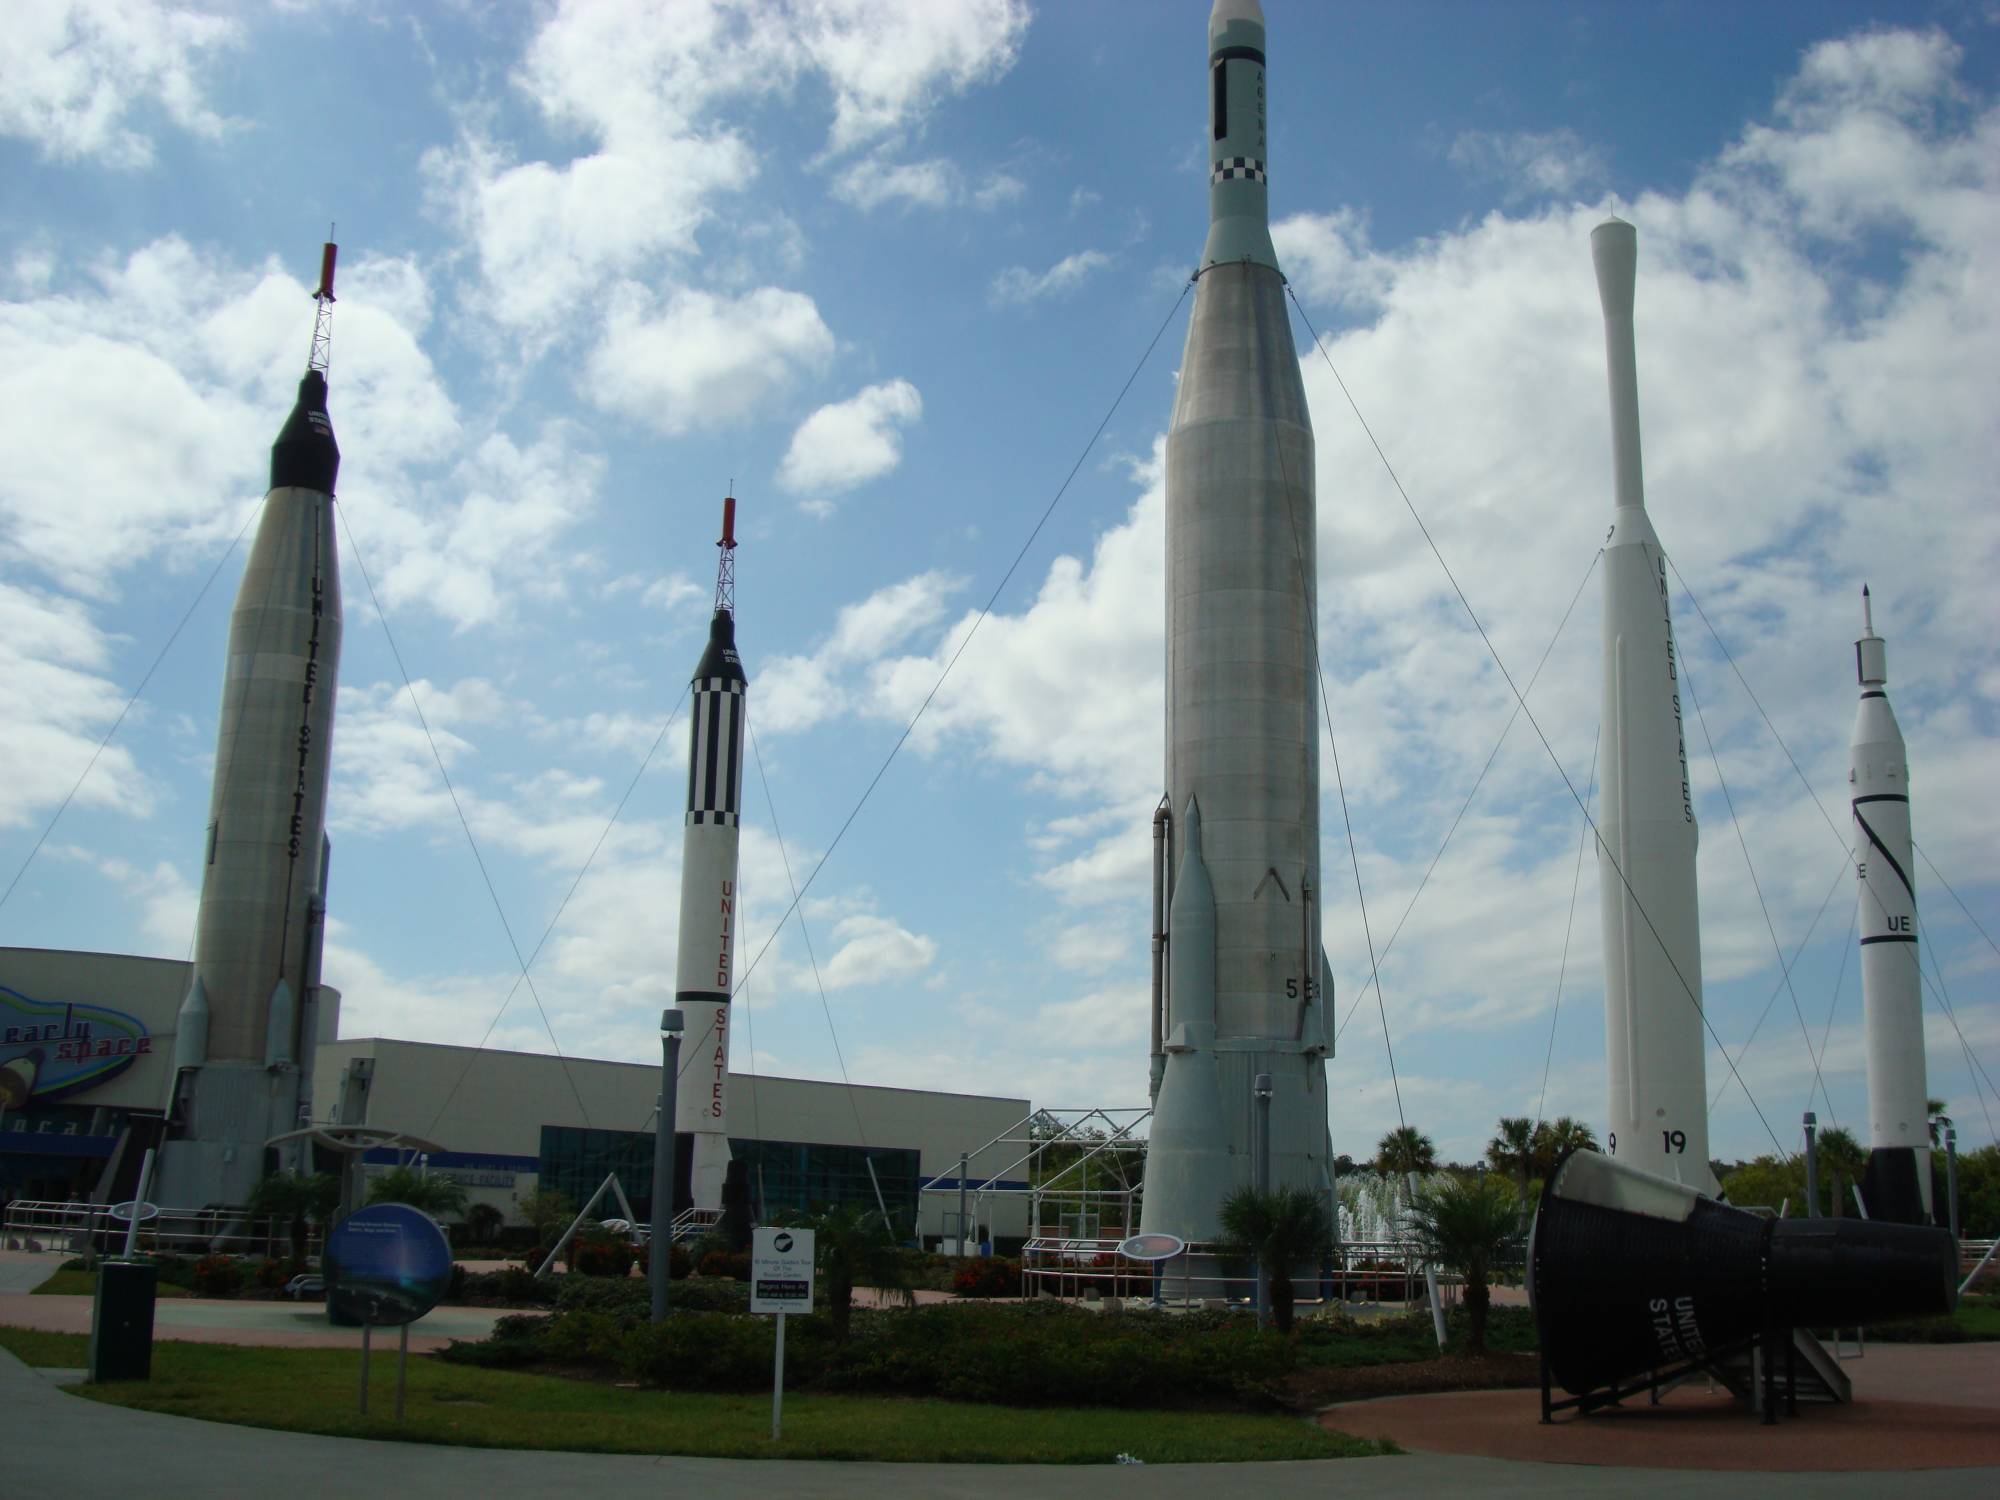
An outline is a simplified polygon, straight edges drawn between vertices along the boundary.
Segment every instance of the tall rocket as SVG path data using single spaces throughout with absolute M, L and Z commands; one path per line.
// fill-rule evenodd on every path
M 1709 1169 L 1701 963 L 1696 868 L 1698 832 L 1689 779 L 1665 559 L 1644 502 L 1633 317 L 1637 232 L 1615 216 L 1592 231 L 1591 247 L 1604 318 L 1609 380 L 1615 511 L 1604 553 L 1602 804 L 1597 825 L 1605 969 L 1608 1096 L 1606 1148 L 1622 1160 L 1713 1195 L 1718 1188 Z
M 1855 643 L 1860 695 L 1850 754 L 1853 860 L 1859 882 L 1857 924 L 1860 941 L 1870 1117 L 1869 1154 L 1862 1190 L 1870 1217 L 1914 1224 L 1933 1221 L 1929 1121 L 1906 748 L 1887 694 L 1886 645 L 1872 627 L 1872 598 L 1863 586 L 1864 633 Z
M 1209 22 L 1210 217 L 1166 450 L 1167 779 L 1175 859 L 1168 913 L 1166 1056 L 1146 1157 L 1142 1228 L 1197 1242 L 1216 1240 L 1222 1199 L 1252 1181 L 1253 1084 L 1258 1073 L 1271 1075 L 1271 1185 L 1326 1187 L 1326 967 L 1320 943 L 1318 716 L 1315 651 L 1316 533 L 1314 439 L 1267 215 L 1265 24 L 1258 0 L 1216 0 Z
M 734 499 L 725 497 L 716 600 L 709 639 L 692 679 L 688 788 L 684 832 L 676 974 L 676 1003 L 685 1014 L 685 1046 L 677 1092 L 674 1129 L 692 1136 L 691 1206 L 698 1209 L 721 1209 L 723 1182 L 730 1158 L 726 1120 L 730 1008 L 738 907 L 738 864 L 743 755 L 746 732 L 746 680 L 736 648 L 734 628 Z
M 328 414 L 326 360 L 336 245 L 323 250 L 312 353 L 293 407 L 271 449 L 270 485 L 231 617 L 191 980 L 177 1020 L 157 1197 L 175 1206 L 240 1205 L 274 1160 L 265 1142 L 300 1127 L 309 1099 L 328 861 L 324 833 L 342 619 L 333 506 L 340 455 Z

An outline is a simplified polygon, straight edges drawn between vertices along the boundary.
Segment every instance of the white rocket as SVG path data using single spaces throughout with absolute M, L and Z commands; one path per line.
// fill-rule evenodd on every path
M 265 1142 L 300 1127 L 310 1088 L 327 870 L 324 830 L 342 620 L 333 506 L 340 456 L 328 415 L 324 355 L 336 246 L 324 246 L 313 359 L 271 453 L 270 485 L 231 618 L 191 981 L 178 1016 L 156 1197 L 172 1206 L 241 1205 L 275 1159 Z
M 1633 319 L 1637 232 L 1614 217 L 1591 232 L 1592 254 L 1605 321 L 1616 512 L 1604 553 L 1602 793 L 1598 845 L 1605 970 L 1608 1101 L 1606 1147 L 1621 1160 L 1712 1194 L 1717 1190 L 1709 1165 L 1696 856 L 1698 833 L 1689 780 L 1665 559 L 1644 503 Z
M 1857 924 L 1860 942 L 1870 1115 L 1869 1156 L 1862 1189 L 1870 1218 L 1925 1224 L 1932 1221 L 1929 1121 L 1906 748 L 1886 691 L 1886 646 L 1872 627 L 1872 599 L 1863 586 L 1864 634 L 1855 643 L 1860 695 L 1850 754 L 1853 860 L 1859 882 Z
M 1318 716 L 1315 652 L 1316 535 L 1314 439 L 1268 222 L 1264 23 L 1258 0 L 1216 0 L 1209 23 L 1210 219 L 1166 450 L 1167 777 L 1175 860 L 1169 910 L 1165 1058 L 1146 1159 L 1142 1228 L 1197 1242 L 1214 1241 L 1222 1199 L 1252 1181 L 1253 1081 L 1271 1074 L 1271 1185 L 1325 1189 L 1326 1177 L 1326 966 L 1320 943 Z
M 725 498 L 717 594 L 709 641 L 692 678 L 689 772 L 684 834 L 676 976 L 676 1005 L 685 1013 L 685 1042 L 678 1085 L 674 1129 L 692 1136 L 691 1203 L 695 1209 L 721 1209 L 723 1183 L 730 1158 L 726 1118 L 730 1010 L 738 907 L 738 863 L 743 752 L 746 733 L 746 681 L 735 645 L 733 610 L 734 498 Z M 655 1187 L 660 1202 L 671 1201 L 663 1188 Z

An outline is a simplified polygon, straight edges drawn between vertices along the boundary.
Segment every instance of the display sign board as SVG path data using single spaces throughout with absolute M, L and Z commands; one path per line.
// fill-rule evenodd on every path
M 350 1326 L 405 1325 L 425 1315 L 438 1303 L 449 1284 L 453 1260 L 445 1233 L 427 1214 L 406 1204 L 382 1203 L 359 1210 L 340 1222 L 327 1238 L 323 1256 L 329 1322 Z
M 751 1262 L 751 1312 L 756 1313 L 810 1313 L 813 1305 L 814 1233 L 810 1230 L 776 1227 L 761 1227 L 754 1229 Z
M 152 1051 L 152 1039 L 145 1025 L 129 1014 L 95 1004 L 42 1001 L 0 985 L 0 1105 L 11 1110 L 24 1108 L 31 1100 L 42 1105 L 89 1088 L 119 1074 Z
M 1187 1249 L 1187 1242 L 1174 1235 L 1162 1233 L 1143 1233 L 1124 1240 L 1118 1247 L 1119 1252 L 1127 1258 L 1144 1262 L 1163 1261 L 1178 1255 Z

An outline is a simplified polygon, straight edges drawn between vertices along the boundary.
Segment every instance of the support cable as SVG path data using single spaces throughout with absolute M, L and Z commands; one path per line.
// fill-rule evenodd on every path
M 1960 1026 L 1945 990 L 1942 966 L 1934 949 L 1931 953 L 1932 967 L 1936 975 L 1936 994 L 1956 1034 L 1972 1075 L 1976 1098 L 1985 1116 L 1990 1138 L 2000 1142 L 2000 1135 L 1995 1135 L 1993 1119 L 1986 1105 L 1985 1094 L 1980 1087 L 1981 1076 L 1985 1078 L 1986 1089 L 2000 1098 L 2000 1090 L 1995 1090 L 1992 1079 L 1974 1055 Z M 1924 939 L 1923 946 L 1930 947 L 1920 919 L 1918 932 Z
M 1764 896 L 1741 822 L 1693 681 L 1687 654 L 1683 651 L 1680 658 L 1681 676 L 1697 715 L 1752 884 L 1781 972 L 1780 984 L 1789 995 L 1818 1090 L 1836 1127 L 1840 1122 L 1824 1079 L 1819 1056 L 1814 1050 L 1802 1008 L 1790 979 L 1791 965 L 1787 962 Z M 1813 1095 L 1809 1089 L 1808 1106 Z
M 1466 613 L 1529 722 L 1570 795 L 1595 833 L 1599 833 L 1588 809 L 1505 664 L 1370 427 L 1315 331 L 1314 342 L 1337 384 Z M 1721 1040 L 1686 975 L 1681 972 L 1661 934 L 1633 888 L 1629 876 L 1607 852 L 1607 861 L 1674 973 L 1684 995 L 1699 1016 L 1705 1033 L 1721 1047 Z M 1791 1156 L 1745 1084 L 1744 1093 L 1781 1157 Z M 1313 328 L 1294 292 L 1293 299 L 1310 332 Z
M 795 895 L 791 904 L 743 973 L 745 979 L 755 971 L 790 916 L 819 877 L 987 618 L 1076 478 L 1193 286 L 1191 278 L 1162 322 L 1063 480 L 906 726 L 901 731 L 828 846 Z
M 1535 1126 L 1539 1127 L 1544 1117 L 1547 1085 L 1552 1067 L 1553 1052 L 1572 934 L 1584 853 L 1589 841 L 1590 828 L 1587 823 L 1579 829 L 1579 840 L 1563 948 L 1545 1058 L 1545 1065 L 1536 1109 Z M 1601 739 L 1601 724 L 1594 740 L 1592 762 L 1586 797 L 1594 801 L 1596 768 Z
M 343 509 L 337 511 L 358 567 L 404 685 L 507 940 L 531 994 L 587 1128 L 590 1120 L 588 1109 L 574 1079 L 547 1012 L 534 985 L 477 842 L 437 746 L 361 552 L 355 540 Z
M 10 900 L 28 869 L 40 852 L 143 692 L 161 665 L 252 524 L 262 513 L 261 504 L 252 510 L 237 534 L 217 560 L 179 620 L 130 694 L 110 727 L 98 742 L 85 766 L 59 804 L 0 897 L 0 909 Z
M 1996 955 L 2000 957 L 2000 947 L 1974 915 L 1956 891 L 1941 873 L 1925 851 L 1912 839 L 1913 846 L 1940 885 L 1949 893 L 1962 912 Z

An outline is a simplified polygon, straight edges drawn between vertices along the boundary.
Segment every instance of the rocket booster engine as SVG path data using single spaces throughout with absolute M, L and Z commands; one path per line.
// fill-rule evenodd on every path
M 1591 232 L 1592 253 L 1603 311 L 1609 379 L 1615 510 L 1604 552 L 1602 799 L 1598 847 L 1606 977 L 1607 1149 L 1621 1161 L 1712 1195 L 1717 1190 L 1709 1166 L 1696 853 L 1698 833 L 1688 774 L 1666 561 L 1644 504 L 1633 318 L 1637 232 L 1614 217 Z
M 1320 943 L 1318 712 L 1315 651 L 1316 535 L 1314 438 L 1268 221 L 1265 26 L 1258 0 L 1216 0 L 1209 23 L 1210 217 L 1166 450 L 1167 778 L 1175 857 L 1168 920 L 1166 1053 L 1146 1161 L 1142 1228 L 1199 1243 L 1216 1239 L 1221 1200 L 1252 1181 L 1253 1080 L 1271 1075 L 1271 1184 L 1326 1188 L 1327 971 Z
M 1928 1224 L 1933 1216 L 1927 1084 L 1913 869 L 1908 765 L 1904 739 L 1887 695 L 1886 644 L 1872 629 L 1872 599 L 1864 585 L 1864 633 L 1855 644 L 1860 696 L 1851 746 L 1852 856 L 1859 884 L 1857 920 L 1861 957 L 1870 1117 L 1868 1162 L 1862 1186 L 1870 1217 Z
M 738 906 L 738 862 L 747 683 L 736 648 L 733 611 L 734 498 L 725 499 L 717 600 L 707 645 L 692 678 L 689 769 L 684 834 L 676 976 L 676 1005 L 685 1013 L 685 1046 L 677 1092 L 674 1129 L 692 1136 L 691 1198 L 694 1209 L 719 1209 L 730 1156 L 727 1131 L 728 1052 Z
M 333 507 L 340 455 L 328 413 L 326 371 L 315 364 L 300 381 L 297 399 L 271 450 L 270 485 L 231 617 L 191 980 L 176 1025 L 167 1130 L 159 1161 L 158 1197 L 177 1206 L 242 1205 L 266 1167 L 265 1142 L 298 1128 L 310 1085 L 328 865 L 324 834 L 342 619 Z M 332 244 L 322 262 L 320 313 L 332 301 Z

